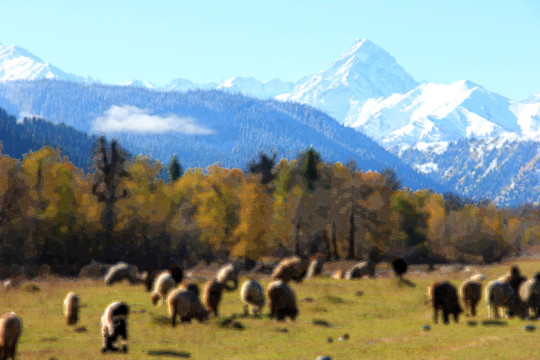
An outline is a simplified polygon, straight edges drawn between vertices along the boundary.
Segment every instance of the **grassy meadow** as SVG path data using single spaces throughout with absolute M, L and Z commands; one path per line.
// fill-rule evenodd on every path
M 426 288 L 434 281 L 448 279 L 456 286 L 471 273 L 460 271 L 447 271 L 440 269 L 430 273 L 413 271 L 405 276 L 410 283 L 400 282 L 388 273 L 375 279 L 363 279 L 355 281 L 339 280 L 323 277 L 292 284 L 297 298 L 300 314 L 296 321 L 282 323 L 268 319 L 268 306 L 261 317 L 244 317 L 238 291 L 224 293 L 220 309 L 221 317 L 201 324 L 195 320 L 190 324 L 171 328 L 166 306 L 154 307 L 142 285 L 132 286 L 127 283 L 106 287 L 102 281 L 56 279 L 36 280 L 0 294 L 0 311 L 13 310 L 22 318 L 23 330 L 17 352 L 20 359 L 95 359 L 99 358 L 122 359 L 279 359 L 314 359 L 322 355 L 329 355 L 334 359 L 528 359 L 539 356 L 538 339 L 540 329 L 532 332 L 523 330 L 526 324 L 538 322 L 515 319 L 487 322 L 487 308 L 483 298 L 473 323 L 463 315 L 458 323 L 433 325 L 431 308 L 427 299 Z M 128 320 L 129 354 L 100 354 L 101 339 L 100 318 L 106 306 L 115 299 L 125 301 L 132 309 Z M 62 312 L 62 302 L 69 290 L 79 293 L 82 305 L 79 324 L 74 327 L 66 327 Z M 510 263 L 475 268 L 492 279 L 504 273 Z M 522 260 L 516 262 L 527 277 L 540 270 L 540 261 Z M 269 277 L 259 277 L 265 288 Z M 431 325 L 431 331 L 422 330 L 425 324 Z M 351 336 L 345 340 L 337 340 L 344 334 Z

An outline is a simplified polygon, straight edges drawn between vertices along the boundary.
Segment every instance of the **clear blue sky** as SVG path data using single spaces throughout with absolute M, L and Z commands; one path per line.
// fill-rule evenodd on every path
M 251 76 L 264 81 L 276 78 L 292 81 L 326 68 L 330 62 L 351 47 L 356 38 L 368 38 L 389 52 L 416 80 L 449 83 L 462 79 L 469 79 L 513 100 L 519 100 L 540 91 L 540 1 L 498 0 L 438 0 L 334 1 L 325 0 L 283 1 L 232 0 L 222 1 L 130 1 L 102 0 L 84 1 L 0 0 L 0 42 L 6 45 L 18 45 L 67 72 L 93 77 L 107 83 L 123 83 L 135 78 L 163 85 L 176 78 L 186 78 L 196 82 L 218 81 L 233 76 Z

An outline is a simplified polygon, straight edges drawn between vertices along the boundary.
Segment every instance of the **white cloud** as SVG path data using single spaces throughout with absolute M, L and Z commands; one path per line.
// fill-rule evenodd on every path
M 206 135 L 214 133 L 214 131 L 199 125 L 191 118 L 181 118 L 175 115 L 162 116 L 149 114 L 147 110 L 140 109 L 136 106 L 126 105 L 122 106 L 112 105 L 111 108 L 105 111 L 104 115 L 95 119 L 93 125 L 93 130 L 97 132 L 134 132 L 153 133 L 176 132 L 193 135 Z

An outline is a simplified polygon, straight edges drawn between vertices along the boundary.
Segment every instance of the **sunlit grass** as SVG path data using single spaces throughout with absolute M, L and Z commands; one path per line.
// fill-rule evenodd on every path
M 528 359 L 538 355 L 537 332 L 524 331 L 525 324 L 537 322 L 514 319 L 487 323 L 487 308 L 483 299 L 479 306 L 479 315 L 474 319 L 461 318 L 460 324 L 433 325 L 431 308 L 427 300 L 426 289 L 433 281 L 448 279 L 457 286 L 469 274 L 462 272 L 453 272 L 446 274 L 437 271 L 430 274 L 409 274 L 406 278 L 411 284 L 405 284 L 392 277 L 352 281 L 323 278 L 310 279 L 300 284 L 293 283 L 300 311 L 297 321 L 281 323 L 269 319 L 267 306 L 261 316 L 244 316 L 238 291 L 225 293 L 220 309 L 220 316 L 200 325 L 196 320 L 189 325 L 170 326 L 166 306 L 154 307 L 142 286 L 132 286 L 125 283 L 106 288 L 101 281 L 76 281 L 53 279 L 32 282 L 19 288 L 5 292 L 0 297 L 0 308 L 4 312 L 13 309 L 23 320 L 23 330 L 18 349 L 20 359 L 93 359 L 105 357 L 112 359 L 190 358 L 197 359 L 315 359 L 321 355 L 329 355 L 336 359 L 358 359 L 362 358 L 385 359 L 476 359 L 497 358 Z M 100 317 L 106 306 L 114 300 L 122 300 L 130 305 L 128 354 L 101 354 Z M 62 312 L 62 302 L 69 290 L 79 293 L 82 305 L 79 324 L 74 327 L 66 327 Z M 489 266 L 481 270 L 490 280 L 507 271 L 508 265 Z M 540 263 L 522 260 L 519 264 L 525 275 L 530 276 L 540 270 Z M 263 285 L 268 285 L 268 278 L 261 278 Z M 422 329 L 427 323 L 430 327 L 429 331 Z M 346 334 L 350 335 L 348 339 L 338 339 Z

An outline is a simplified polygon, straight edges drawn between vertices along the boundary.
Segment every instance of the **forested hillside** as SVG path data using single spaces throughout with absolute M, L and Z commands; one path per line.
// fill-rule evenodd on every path
M 175 152 L 185 167 L 206 167 L 216 162 L 227 168 L 242 168 L 257 152 L 276 152 L 279 158 L 293 159 L 303 150 L 312 145 L 318 150 L 324 160 L 330 162 L 355 160 L 361 169 L 382 171 L 387 168 L 393 168 L 404 185 L 415 189 L 426 188 L 441 190 L 438 184 L 421 175 L 365 136 L 336 122 L 333 118 L 309 106 L 269 100 L 261 100 L 218 91 L 158 92 L 132 87 L 75 84 L 66 82 L 41 80 L 30 82 L 7 82 L 0 85 L 0 106 L 18 114 L 32 114 L 56 123 L 62 123 L 88 133 L 98 133 L 105 132 L 108 136 L 117 138 L 127 150 L 134 154 L 145 154 L 166 164 Z
M 30 151 L 37 151 L 47 145 L 54 148 L 61 148 L 61 155 L 66 155 L 76 166 L 87 171 L 91 163 L 92 146 L 97 139 L 63 124 L 53 124 L 45 120 L 37 118 L 24 118 L 19 124 L 15 117 L 8 114 L 4 109 L 0 108 L 0 141 L 3 153 L 15 158 L 22 159 L 22 156 Z

